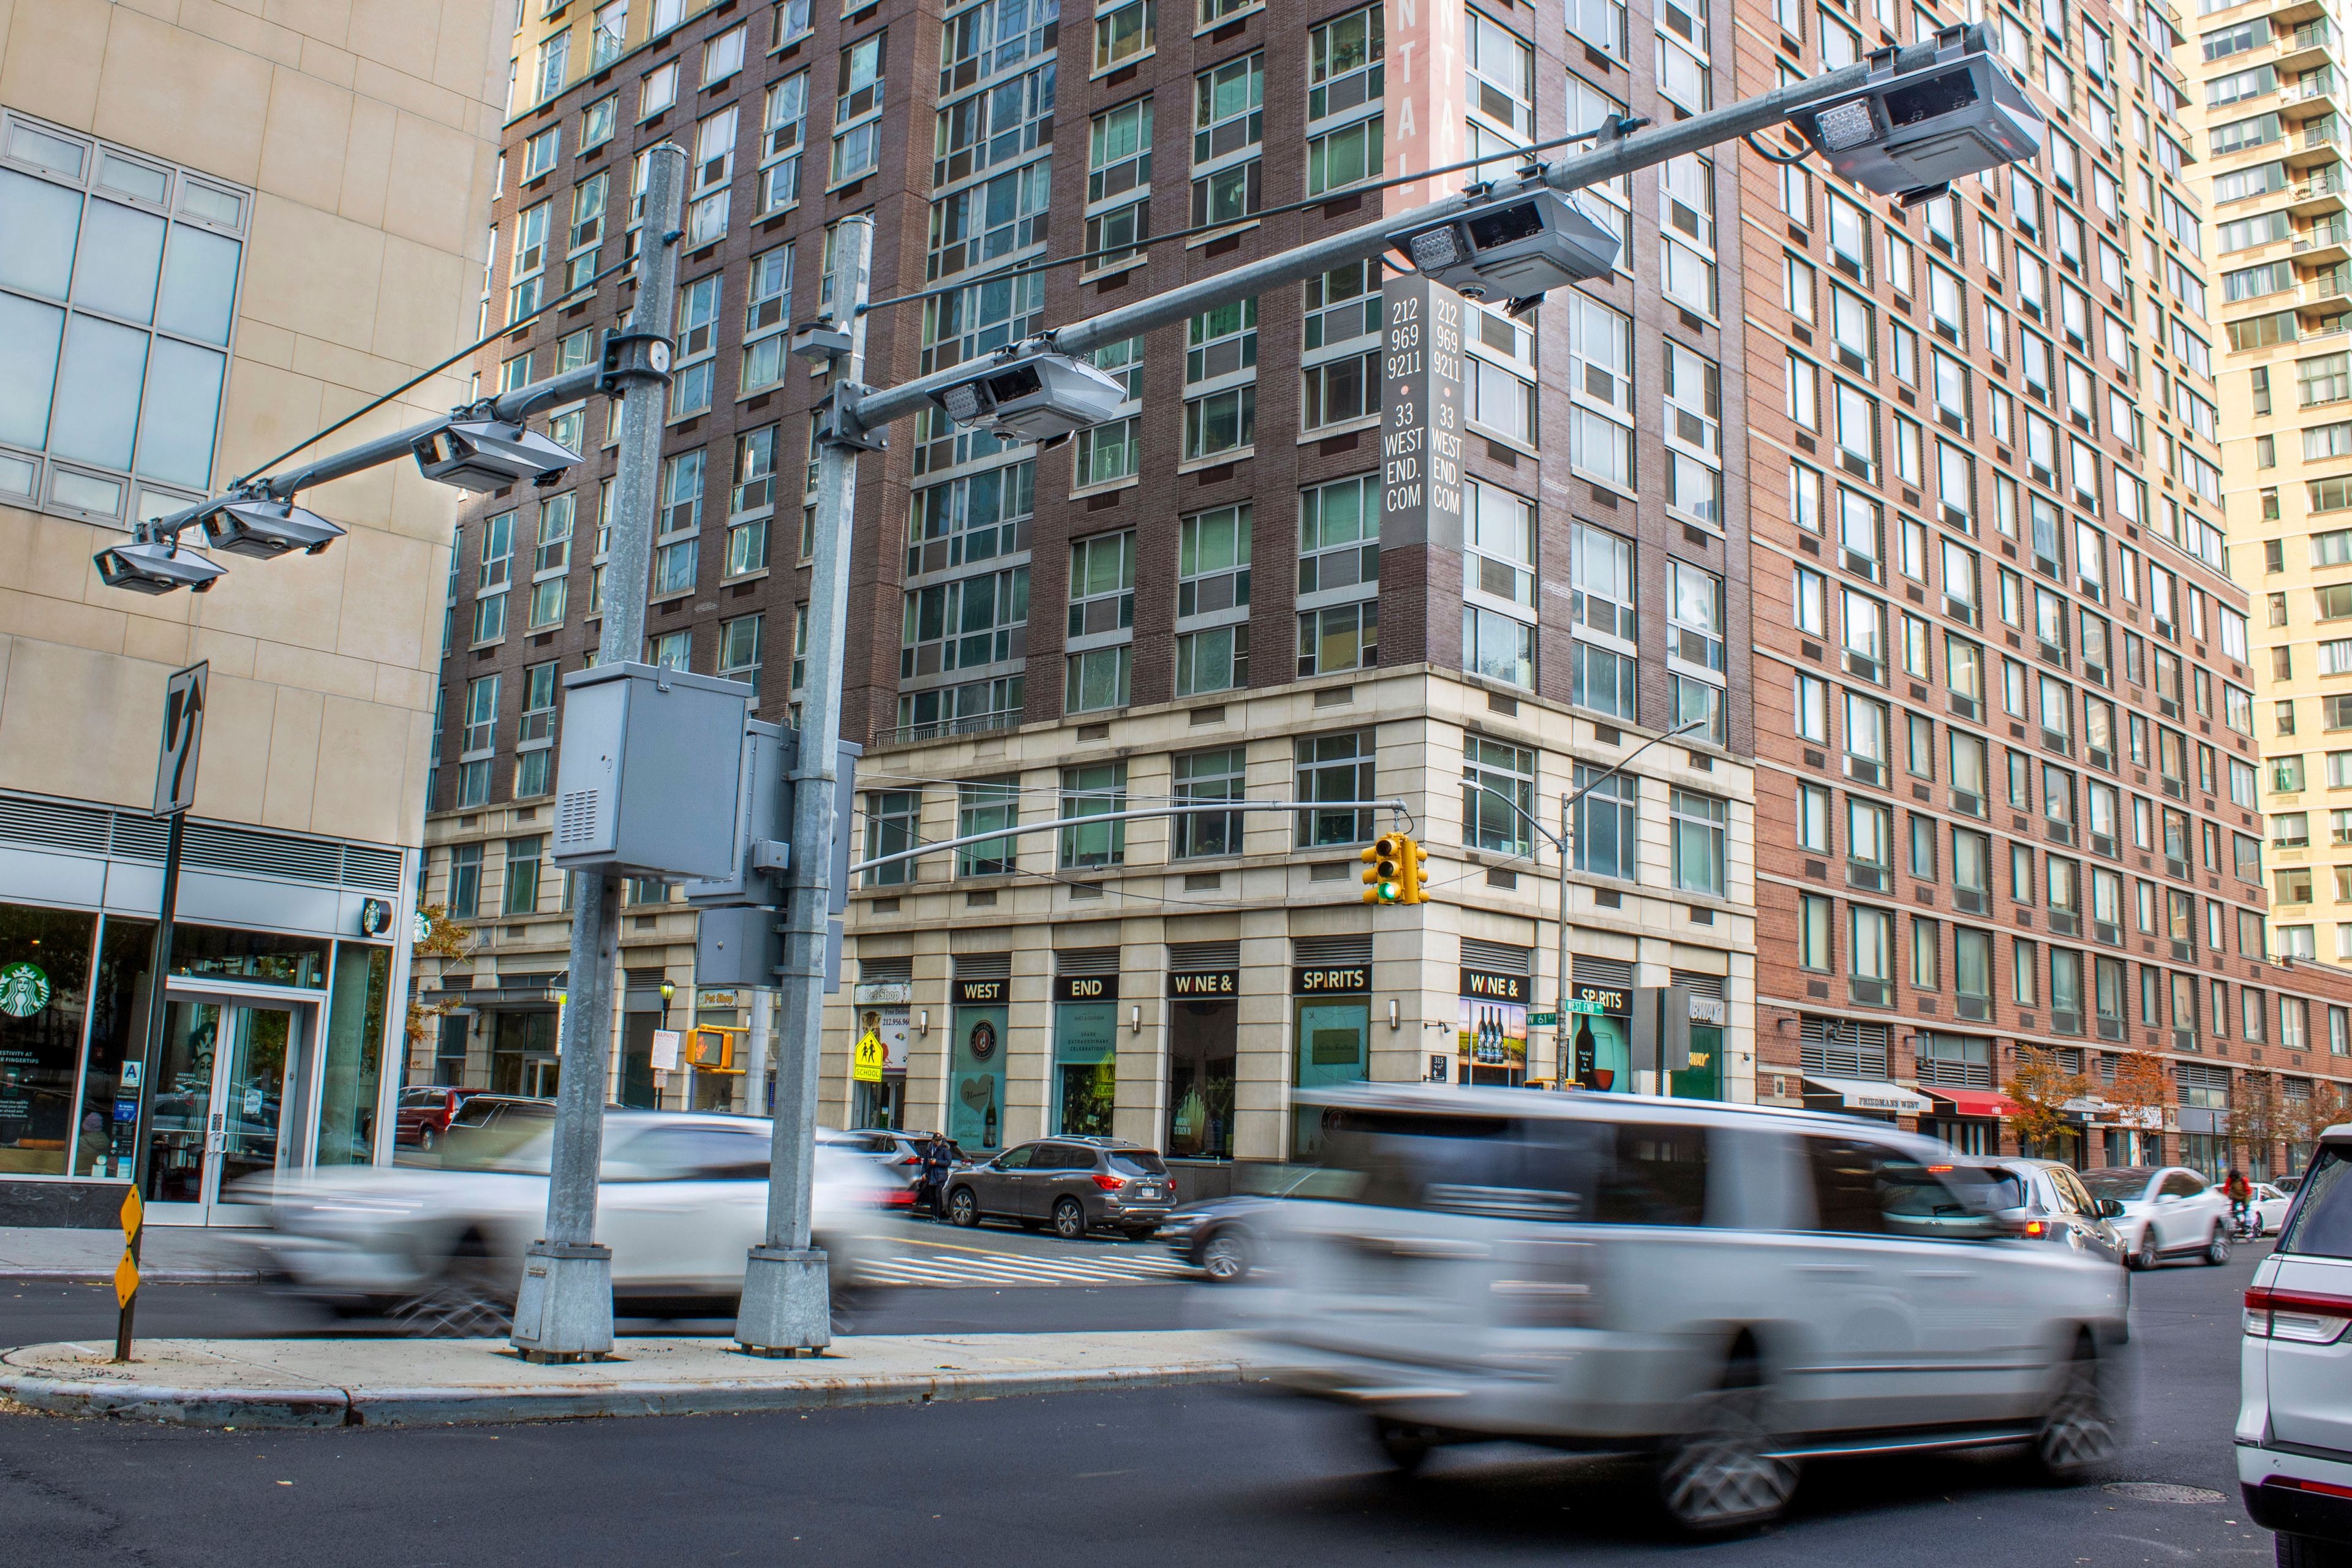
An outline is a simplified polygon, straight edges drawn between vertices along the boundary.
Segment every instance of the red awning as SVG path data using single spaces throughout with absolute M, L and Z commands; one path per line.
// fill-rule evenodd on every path
M 1923 1087 L 1923 1091 L 1938 1100 L 1948 1102 L 1957 1115 L 1998 1118 L 2014 1114 L 2017 1108 L 2007 1097 L 1993 1091 Z

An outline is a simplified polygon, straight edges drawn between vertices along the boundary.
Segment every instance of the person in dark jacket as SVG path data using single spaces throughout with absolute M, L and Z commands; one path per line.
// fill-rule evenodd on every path
M 934 1131 L 929 1134 L 922 1149 L 922 1161 L 917 1203 L 919 1208 L 928 1205 L 934 1217 L 944 1217 L 943 1198 L 947 1178 L 951 1166 L 950 1145 L 940 1133 Z

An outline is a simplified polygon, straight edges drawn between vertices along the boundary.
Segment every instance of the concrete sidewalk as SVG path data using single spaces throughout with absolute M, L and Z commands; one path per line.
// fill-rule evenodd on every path
M 109 1282 L 125 1247 L 120 1230 L 0 1226 L 0 1281 L 72 1283 Z M 142 1281 L 166 1284 L 244 1284 L 259 1279 L 258 1259 L 253 1245 L 240 1236 L 262 1237 L 268 1233 L 148 1225 L 142 1244 Z
M 629 1339 L 616 1342 L 614 1360 L 574 1366 L 535 1366 L 511 1354 L 503 1340 L 161 1340 L 142 1342 L 132 1364 L 112 1364 L 110 1342 L 50 1343 L 0 1352 L 0 1401 L 58 1415 L 115 1416 L 190 1426 L 250 1427 L 445 1425 L 624 1415 L 737 1413 L 1251 1381 L 1262 1361 L 1240 1337 L 1205 1331 L 858 1337 L 840 1340 L 820 1359 L 766 1360 L 740 1355 L 726 1339 Z

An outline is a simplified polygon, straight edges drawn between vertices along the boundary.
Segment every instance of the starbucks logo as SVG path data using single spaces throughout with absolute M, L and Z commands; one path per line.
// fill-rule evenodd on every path
M 29 963 L 21 962 L 0 968 L 0 1012 L 17 1018 L 27 1017 L 44 1007 L 50 998 L 50 986 L 43 971 Z
M 984 1019 L 976 1022 L 970 1034 L 969 1047 L 971 1058 L 976 1062 L 986 1061 L 993 1055 L 997 1045 L 996 1030 L 991 1021 Z

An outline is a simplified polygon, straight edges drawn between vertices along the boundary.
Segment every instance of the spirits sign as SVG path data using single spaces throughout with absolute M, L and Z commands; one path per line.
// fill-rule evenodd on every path
M 1462 445 L 1463 416 L 1462 350 L 1465 303 L 1458 294 L 1419 277 L 1391 278 L 1384 284 L 1383 381 L 1381 543 L 1383 549 L 1425 544 L 1458 551 L 1463 542 Z

